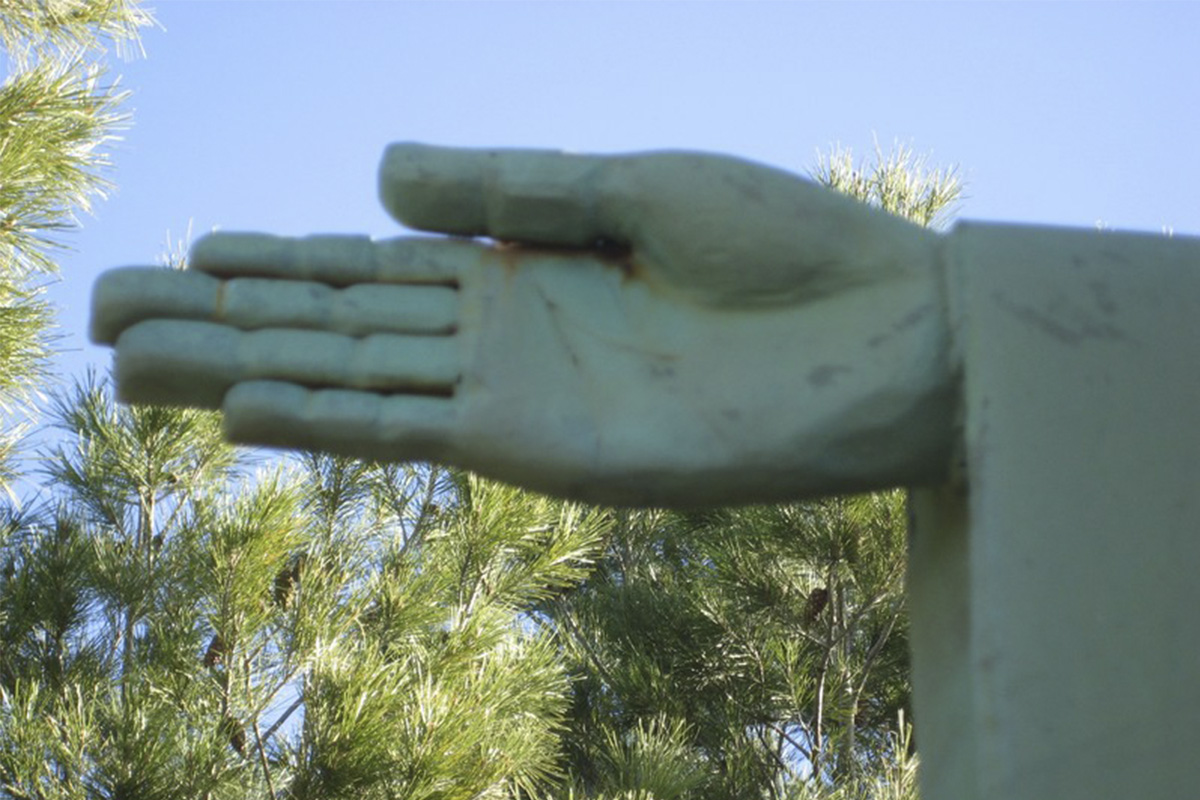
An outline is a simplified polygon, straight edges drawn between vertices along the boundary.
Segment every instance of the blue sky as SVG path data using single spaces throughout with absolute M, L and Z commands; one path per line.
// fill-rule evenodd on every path
M 536 146 L 603 152 L 679 147 L 727 152 L 803 173 L 835 142 L 863 154 L 899 139 L 939 165 L 958 165 L 968 184 L 961 217 L 1069 225 L 1200 233 L 1198 133 L 1200 129 L 1200 3 L 1165 3 L 451 2 L 356 2 L 161 0 L 153 4 L 164 29 L 145 32 L 146 58 L 114 66 L 132 95 L 133 124 L 114 151 L 116 192 L 70 238 L 61 283 L 51 291 L 61 313 L 64 376 L 109 363 L 109 352 L 86 344 L 87 299 L 94 277 L 110 266 L 155 262 L 167 241 L 214 228 L 296 234 L 339 231 L 385 236 L 400 233 L 376 202 L 375 169 L 385 144 L 400 139 L 469 146 Z

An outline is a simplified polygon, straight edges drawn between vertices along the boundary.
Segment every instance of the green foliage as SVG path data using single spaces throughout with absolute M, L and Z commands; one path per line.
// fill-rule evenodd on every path
M 0 7 L 0 43 L 18 70 L 26 66 L 33 60 L 48 58 L 62 58 L 64 54 L 102 53 L 110 42 L 121 49 L 137 45 L 139 29 L 153 23 L 153 18 L 139 0 L 6 0 Z
M 884 772 L 896 762 L 894 723 L 908 702 L 906 627 L 903 611 L 903 573 L 906 521 L 902 494 L 895 492 L 804 504 L 728 509 L 700 514 L 621 512 L 605 558 L 583 587 L 556 600 L 547 612 L 577 675 L 565 747 L 577 794 L 600 797 L 632 792 L 632 796 L 718 798 L 782 796 L 799 785 L 841 785 Z M 688 756 L 689 769 L 673 767 L 657 772 L 613 757 L 613 742 L 644 742 L 650 729 L 673 731 L 668 740 Z M 664 755 L 665 763 L 680 763 L 679 755 Z M 662 775 L 678 777 L 664 786 Z
M 706 778 L 704 765 L 690 745 L 691 737 L 683 723 L 659 717 L 640 722 L 624 736 L 610 729 L 604 741 L 597 743 L 599 756 L 604 765 L 603 782 L 597 791 L 587 796 L 609 800 L 680 800 L 703 786 Z M 576 797 L 573 790 L 569 796 Z
M 113 139 L 116 128 L 126 119 L 117 109 L 127 95 L 101 83 L 103 74 L 100 67 L 78 60 L 43 62 L 12 75 L 0 89 L 0 175 L 5 176 L 0 188 L 0 272 L 18 278 L 56 271 L 51 252 L 62 244 L 54 237 L 77 224 L 76 213 L 89 211 L 92 197 L 102 196 L 109 185 L 101 172 L 111 164 L 102 148 Z
M 104 80 L 104 45 L 137 43 L 137 30 L 153 20 L 134 0 L 8 0 L 0 4 L 0 38 L 10 70 L 0 89 L 0 411 L 10 411 L 14 402 L 23 400 L 42 377 L 53 342 L 50 331 L 54 316 L 42 296 L 42 280 L 58 271 L 54 255 L 63 245 L 62 234 L 77 224 L 78 213 L 89 211 L 92 199 L 103 196 L 109 185 L 102 172 L 110 165 L 106 148 L 127 118 L 118 110 L 126 95 Z M 24 429 L 14 427 L 0 433 L 0 487 L 6 488 L 15 475 L 14 460 Z
M 259 469 L 222 442 L 216 414 L 180 409 L 117 406 L 108 387 L 92 378 L 57 400 L 55 411 L 66 440 L 46 460 L 54 504 L 22 515 L 10 510 L 0 532 L 0 797 L 524 798 L 538 796 L 560 780 L 559 735 L 569 696 L 568 678 L 556 642 L 527 617 L 531 606 L 570 591 L 587 573 L 608 537 L 608 515 L 440 469 L 373 464 L 313 454 Z
M 915 154 L 910 148 L 897 143 L 886 156 L 877 144 L 874 161 L 855 164 L 852 150 L 834 146 L 828 155 L 819 154 L 811 176 L 819 183 L 927 227 L 941 227 L 954 212 L 962 198 L 963 186 L 955 167 L 930 169 L 927 157 Z

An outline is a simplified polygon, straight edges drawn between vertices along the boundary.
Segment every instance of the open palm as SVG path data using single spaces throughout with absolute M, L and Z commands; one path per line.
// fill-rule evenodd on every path
M 465 151 L 397 144 L 384 157 L 381 186 L 384 204 L 408 226 L 453 236 L 377 240 L 332 236 L 290 240 L 256 234 L 217 234 L 196 243 L 188 272 L 127 268 L 106 274 L 96 286 L 93 337 L 116 345 L 118 386 L 125 400 L 221 407 L 231 438 L 250 443 L 319 449 L 378 459 L 440 461 L 555 494 L 621 504 L 686 506 L 789 498 L 936 478 L 948 459 L 950 399 L 944 315 L 937 280 L 937 237 L 785 173 L 733 159 L 684 153 L 591 157 L 532 151 Z

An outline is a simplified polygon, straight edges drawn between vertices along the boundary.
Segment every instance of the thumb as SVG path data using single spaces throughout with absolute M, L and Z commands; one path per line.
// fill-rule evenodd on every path
M 387 147 L 380 169 L 380 194 L 383 205 L 396 220 L 413 229 L 458 235 L 485 236 L 534 244 L 587 247 L 602 239 L 621 239 L 605 219 L 601 180 L 611 158 L 540 150 L 479 150 L 400 143 Z

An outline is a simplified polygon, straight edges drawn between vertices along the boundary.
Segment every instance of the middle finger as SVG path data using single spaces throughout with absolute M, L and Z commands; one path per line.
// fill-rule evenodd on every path
M 239 329 L 290 328 L 322 330 L 349 336 L 363 336 L 378 332 L 424 335 L 453 334 L 458 322 L 458 292 L 454 287 L 429 285 L 361 284 L 340 288 L 317 282 L 254 278 L 219 279 L 202 273 L 133 266 L 106 272 L 98 281 L 93 293 L 92 339 L 99 343 L 113 343 L 121 332 L 141 321 L 158 318 L 183 319 L 222 323 Z

